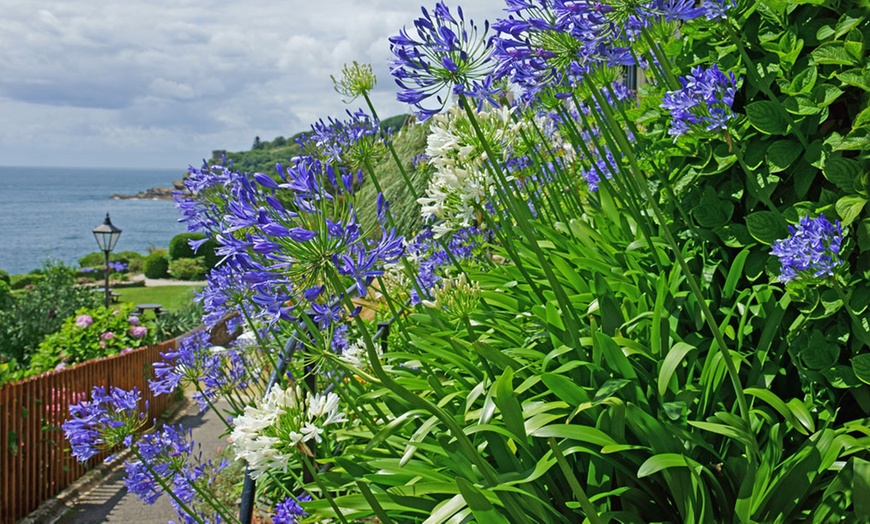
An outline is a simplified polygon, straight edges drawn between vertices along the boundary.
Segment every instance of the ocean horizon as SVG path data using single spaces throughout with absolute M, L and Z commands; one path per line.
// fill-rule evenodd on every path
M 73 267 L 78 267 L 78 260 L 87 254 L 100 251 L 91 230 L 101 224 L 108 212 L 114 225 L 123 230 L 115 251 L 134 251 L 146 254 L 153 248 L 166 248 L 172 236 L 186 231 L 185 225 L 178 222 L 180 215 L 171 200 L 115 199 L 111 195 L 134 195 L 153 187 L 171 186 L 173 181 L 181 179 L 186 169 L 146 168 L 31 167 L 0 166 L 0 268 L 12 274 L 27 273 L 39 268 L 48 260 L 58 261 Z

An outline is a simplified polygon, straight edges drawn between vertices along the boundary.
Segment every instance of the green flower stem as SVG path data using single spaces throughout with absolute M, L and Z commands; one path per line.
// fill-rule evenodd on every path
M 809 143 L 789 112 L 783 106 L 776 95 L 772 91 L 769 85 L 762 80 L 759 76 L 757 66 L 749 56 L 744 45 L 743 40 L 734 30 L 730 22 L 726 22 L 725 24 L 731 41 L 737 48 L 745 63 L 747 75 L 756 87 L 757 87 L 768 97 L 769 101 L 773 102 L 787 122 L 805 150 L 809 147 Z
M 496 161 L 497 157 L 486 139 L 468 102 L 464 95 L 460 95 L 460 102 L 471 124 L 487 155 L 488 160 L 486 164 L 504 190 L 507 197 L 506 204 L 513 208 L 512 216 L 516 219 L 517 224 L 528 241 L 527 245 L 535 255 L 550 284 L 563 313 L 567 315 L 570 321 L 566 323 L 568 334 L 574 347 L 579 347 L 579 340 L 578 325 L 580 325 L 580 317 L 570 301 L 561 284 L 556 277 L 549 262 L 544 255 L 533 231 L 524 214 L 519 211 L 515 196 L 508 190 L 509 186 L 504 175 Z M 519 257 L 513 260 L 519 265 Z
M 311 459 L 303 453 L 302 456 L 306 468 L 313 473 L 313 477 L 314 481 L 318 486 L 323 496 L 327 501 L 335 512 L 339 520 L 344 524 L 349 524 L 334 499 L 325 486 L 316 471 L 316 463 L 312 463 Z
M 648 45 L 650 51 L 654 56 L 659 65 L 657 69 L 663 76 L 672 90 L 679 90 L 681 86 L 679 81 L 670 69 L 665 65 L 670 63 L 667 58 L 661 50 L 659 46 L 652 38 L 649 34 L 648 30 L 646 28 L 641 31 L 642 37 Z M 655 61 L 649 60 L 649 64 L 654 64 Z
M 414 200 L 420 198 L 408 174 L 395 149 L 391 140 L 385 140 L 387 147 L 390 152 L 393 159 Z M 380 120 L 377 114 L 377 112 L 369 96 L 368 92 L 364 92 L 362 95 L 374 119 L 379 122 Z
M 490 464 L 484 461 L 477 449 L 470 440 L 456 420 L 442 409 L 425 398 L 408 390 L 395 381 L 384 369 L 381 364 L 375 347 L 366 325 L 362 319 L 357 316 L 354 320 L 363 339 L 373 371 L 381 384 L 389 389 L 409 404 L 417 408 L 433 414 L 451 433 L 468 459 L 473 463 L 489 485 L 494 486 L 500 484 Z M 512 496 L 505 493 L 499 492 L 498 496 L 503 499 L 506 507 L 515 515 L 523 515 Z M 345 297 L 346 303 L 349 298 Z
M 713 334 L 717 346 L 722 355 L 725 365 L 734 389 L 740 414 L 747 426 L 751 427 L 748 404 L 733 358 L 710 308 L 695 278 L 682 254 L 678 243 L 666 223 L 663 215 L 654 196 L 647 185 L 643 181 L 642 173 L 626 136 L 622 133 L 614 133 L 614 137 L 617 141 L 631 168 L 630 173 L 637 179 L 637 183 L 643 190 L 655 217 L 659 224 L 667 242 L 670 246 L 692 292 L 695 296 L 702 311 L 706 323 Z M 601 109 L 611 122 L 615 121 L 609 107 L 602 104 Z M 750 462 L 754 459 L 751 452 L 752 446 L 747 445 L 747 457 Z
M 606 524 L 606 522 L 597 512 L 595 508 L 580 484 L 572 468 L 568 463 L 557 442 L 553 436 L 548 439 L 549 446 L 573 492 L 585 515 L 591 524 Z
M 199 524 L 205 524 L 193 510 L 183 501 L 177 496 L 167 484 L 165 480 L 159 475 L 155 471 L 144 459 L 139 451 L 137 446 L 133 445 L 131 448 L 134 454 L 140 462 L 145 466 L 149 473 L 160 485 L 167 494 L 176 501 L 183 510 L 193 519 Z
M 270 353 L 266 348 L 266 345 L 261 336 L 259 332 L 256 328 L 248 312 L 244 307 L 240 307 L 241 310 L 247 324 L 250 327 L 254 334 L 258 344 L 263 350 L 263 352 L 266 356 L 272 369 L 276 369 L 276 364 Z

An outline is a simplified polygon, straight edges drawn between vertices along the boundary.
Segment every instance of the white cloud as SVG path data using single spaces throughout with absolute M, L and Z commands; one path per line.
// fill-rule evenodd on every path
M 389 38 L 420 15 L 419 3 L 401 0 L 333 0 L 325 2 L 253 0 L 234 2 L 215 0 L 127 0 L 115 3 L 98 0 L 0 0 L 0 115 L 0 165 L 149 165 L 157 167 L 182 167 L 197 163 L 213 149 L 249 149 L 255 135 L 265 140 L 302 131 L 319 118 L 342 115 L 347 107 L 333 90 L 329 74 L 338 75 L 343 64 L 354 61 L 372 63 L 380 84 L 372 96 L 383 118 L 409 110 L 395 100 L 395 86 L 388 74 Z M 464 7 L 466 16 L 478 20 L 502 16 L 503 0 L 474 0 Z

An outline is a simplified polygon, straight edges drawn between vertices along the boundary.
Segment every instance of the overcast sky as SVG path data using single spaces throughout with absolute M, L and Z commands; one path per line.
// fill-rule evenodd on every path
M 215 149 L 248 150 L 256 135 L 266 140 L 307 130 L 318 118 L 343 116 L 345 109 L 357 109 L 361 102 L 346 105 L 332 88 L 331 75 L 339 76 L 343 64 L 355 61 L 373 64 L 379 82 L 373 98 L 381 118 L 410 111 L 395 100 L 396 87 L 388 72 L 389 38 L 420 15 L 420 4 L 432 9 L 434 2 L 423 4 L 416 0 L 0 0 L 0 165 L 186 168 L 188 164 L 197 165 Z M 467 17 L 479 23 L 503 17 L 504 0 L 466 0 L 462 5 Z M 446 2 L 454 10 L 456 2 Z

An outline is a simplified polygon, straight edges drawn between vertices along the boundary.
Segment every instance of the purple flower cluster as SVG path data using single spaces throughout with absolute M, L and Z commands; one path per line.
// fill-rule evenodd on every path
M 492 48 L 491 40 L 486 38 L 489 27 L 487 21 L 482 34 L 478 35 L 478 27 L 470 20 L 466 22 L 462 9 L 458 7 L 455 16 L 443 2 L 438 2 L 432 14 L 423 7 L 421 17 L 414 21 L 414 36 L 403 28 L 398 35 L 390 38 L 390 47 L 394 57 L 391 61 L 391 73 L 401 90 L 397 96 L 398 101 L 413 105 L 417 110 L 417 116 L 423 121 L 442 110 L 447 100 L 440 95 L 445 88 L 449 88 L 454 95 L 465 95 L 475 97 L 492 97 L 491 79 L 487 78 L 492 70 L 491 52 Z M 425 108 L 421 103 L 433 96 L 437 97 L 438 107 L 434 109 Z
M 727 121 L 735 117 L 731 107 L 734 101 L 737 81 L 732 71 L 726 76 L 714 64 L 711 68 L 705 70 L 700 66 L 694 68 L 688 76 L 679 78 L 681 90 L 667 92 L 663 98 L 661 106 L 669 111 L 672 120 L 668 133 L 676 139 L 694 127 L 702 126 L 709 131 L 727 130 Z
M 116 272 L 121 272 L 125 271 L 128 267 L 127 263 L 121 262 L 110 262 L 108 265 L 109 269 Z
M 144 414 L 139 411 L 140 394 L 136 388 L 129 392 L 115 387 L 106 388 L 99 386 L 93 388 L 90 402 L 86 400 L 70 406 L 70 419 L 64 422 L 62 427 L 66 437 L 70 442 L 72 453 L 80 462 L 84 462 L 100 452 L 119 445 L 130 446 L 134 435 L 145 423 Z
M 380 122 L 360 109 L 355 112 L 346 111 L 350 119 L 344 122 L 330 117 L 325 123 L 322 119 L 312 125 L 312 133 L 302 141 L 303 147 L 309 143 L 313 144 L 319 154 L 324 156 L 327 161 L 358 166 L 362 159 L 368 158 L 374 145 L 380 141 Z
M 276 505 L 274 515 L 272 520 L 273 524 L 295 524 L 298 522 L 297 517 L 303 517 L 308 515 L 301 506 L 299 502 L 307 502 L 312 500 L 310 495 L 306 493 L 296 499 L 289 497 L 283 502 Z
M 201 498 L 199 492 L 208 490 L 219 472 L 229 464 L 225 459 L 215 465 L 211 460 L 203 461 L 201 452 L 196 451 L 196 445 L 191 436 L 191 432 L 180 426 L 164 426 L 161 431 L 143 435 L 136 445 L 140 460 L 125 463 L 125 485 L 130 493 L 135 494 L 139 499 L 148 504 L 152 504 L 165 492 L 160 480 L 172 488 L 172 493 L 191 510 L 198 512 L 198 507 L 207 505 Z M 171 501 L 179 516 L 183 519 L 188 515 L 174 497 Z
M 467 227 L 459 230 L 453 234 L 447 242 L 446 249 L 434 241 L 434 235 L 431 229 L 424 230 L 410 241 L 408 247 L 408 255 L 417 260 L 418 268 L 417 284 L 424 293 L 428 293 L 441 282 L 443 270 L 452 263 L 451 256 L 458 262 L 472 260 L 475 255 L 475 250 L 484 242 L 489 240 L 492 231 L 483 231 L 475 227 Z M 411 302 L 415 305 L 433 297 L 420 295 L 416 286 L 410 289 Z
M 706 14 L 704 9 L 695 7 L 692 0 L 656 0 L 638 3 L 608 3 L 586 0 L 507 0 L 509 18 L 497 20 L 492 26 L 497 32 L 494 55 L 499 64 L 496 70 L 496 77 L 508 77 L 521 88 L 523 100 L 531 101 L 544 89 L 553 89 L 558 94 L 567 92 L 581 83 L 591 71 L 601 66 L 624 66 L 635 65 L 637 61 L 631 51 L 631 45 L 643 29 L 663 21 L 687 21 Z
M 161 353 L 162 360 L 153 364 L 154 379 L 148 381 L 153 394 L 170 394 L 180 385 L 184 382 L 195 383 L 214 365 L 216 358 L 209 350 L 211 346 L 210 337 L 208 331 L 200 330 L 182 339 L 177 350 Z
M 812 219 L 807 216 L 801 218 L 798 227 L 789 226 L 790 237 L 776 241 L 771 253 L 779 257 L 781 265 L 780 281 L 785 283 L 802 276 L 824 277 L 834 275 L 834 269 L 844 263 L 839 257 L 843 236 L 841 224 L 838 220 L 832 225 L 822 213 L 818 218 Z

